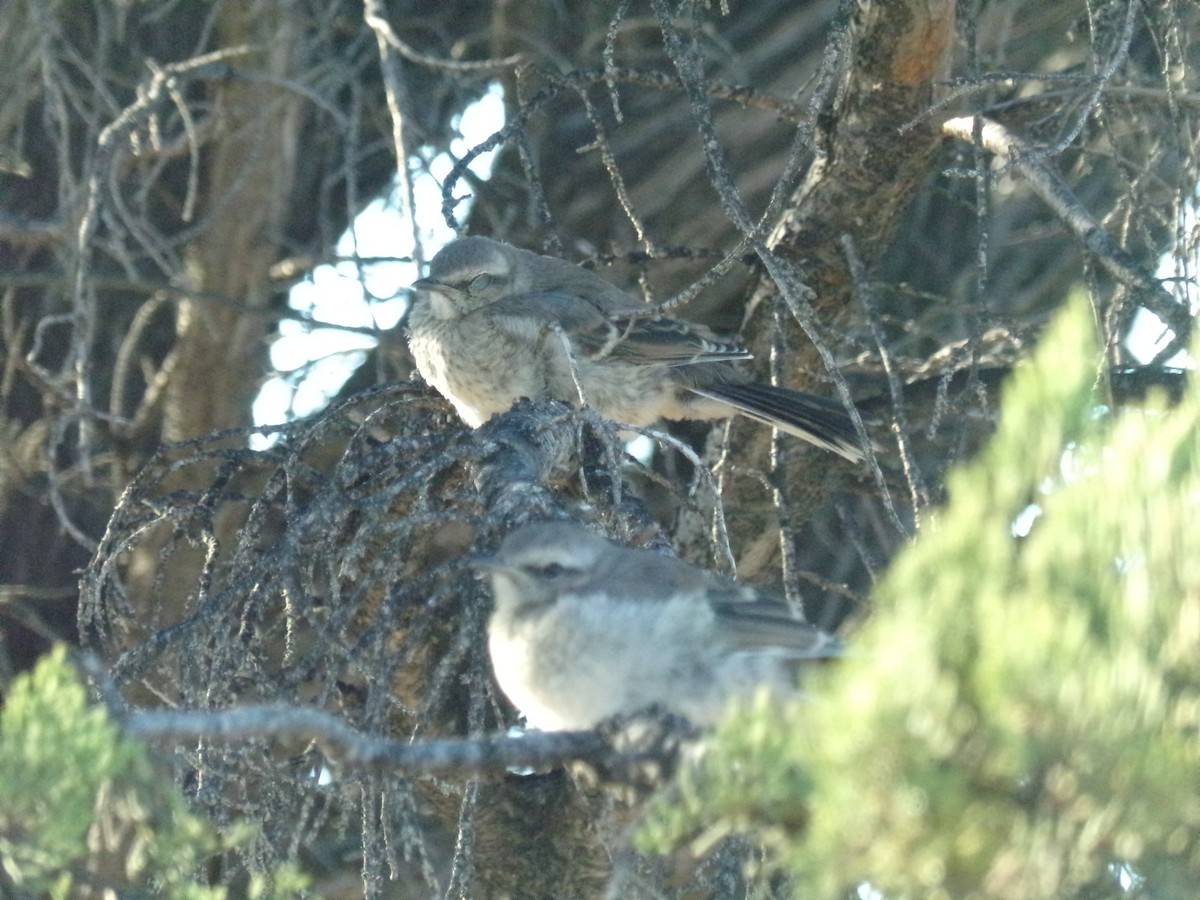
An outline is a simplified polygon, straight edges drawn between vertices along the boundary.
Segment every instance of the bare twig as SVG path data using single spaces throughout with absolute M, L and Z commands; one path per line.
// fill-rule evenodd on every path
M 944 133 L 973 144 L 978 121 L 978 139 L 981 146 L 999 156 L 1023 174 L 1034 191 L 1078 238 L 1085 248 L 1110 275 L 1137 292 L 1139 299 L 1172 329 L 1174 337 L 1155 360 L 1167 359 L 1188 342 L 1192 326 L 1191 312 L 1167 291 L 1148 269 L 1122 248 L 1082 204 L 1061 177 L 1033 155 L 1023 140 L 1000 123 L 969 116 L 952 118 L 943 124 Z
M 852 237 L 847 234 L 842 236 L 842 242 L 850 274 L 878 349 L 889 387 L 902 465 L 909 486 L 915 524 L 919 530 L 922 509 L 929 505 L 929 495 L 908 437 L 910 433 L 904 411 L 902 384 L 899 372 L 895 369 L 887 344 L 880 326 L 872 289 L 866 277 L 865 268 L 858 254 Z
M 379 0 L 365 0 L 365 22 L 377 35 L 380 39 L 410 62 L 433 68 L 460 73 L 496 71 L 512 68 L 521 62 L 522 58 L 519 54 L 501 58 L 475 61 L 464 61 L 448 60 L 420 53 L 398 37 L 386 17 L 385 5 Z
M 407 91 L 403 70 L 393 51 L 404 46 L 395 34 L 388 21 L 381 0 L 364 0 L 364 19 L 376 35 L 385 92 L 392 128 L 393 151 L 396 159 L 396 172 L 399 188 L 397 192 L 401 199 L 401 215 L 408 220 L 410 230 L 414 236 L 419 233 L 415 216 L 415 201 L 409 169 L 409 156 L 404 114 L 407 103 Z M 421 248 L 418 240 L 415 249 L 417 264 L 421 263 Z

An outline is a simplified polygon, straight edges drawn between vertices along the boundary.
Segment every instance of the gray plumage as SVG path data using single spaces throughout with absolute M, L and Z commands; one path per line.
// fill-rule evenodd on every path
M 560 400 L 579 405 L 580 397 L 609 420 L 635 425 L 649 425 L 658 420 L 717 419 L 740 413 L 784 430 L 853 461 L 863 457 L 855 427 L 841 404 L 808 394 L 753 382 L 735 363 L 751 356 L 740 344 L 719 339 L 701 326 L 662 317 L 636 317 L 632 298 L 606 280 L 569 262 L 540 255 L 480 236 L 453 240 L 432 259 L 428 276 L 412 285 L 417 293 L 409 317 L 409 345 L 422 376 L 453 404 L 462 420 L 475 428 L 523 398 Z
M 767 598 L 748 587 L 651 551 L 624 548 L 571 523 L 528 524 L 507 536 L 495 558 L 475 559 L 474 565 L 490 575 L 495 603 L 488 628 L 489 650 L 498 685 L 532 726 L 543 730 L 585 730 L 610 717 L 658 705 L 703 726 L 715 724 L 731 699 L 748 696 L 761 687 L 779 696 L 795 692 L 798 667 L 805 661 L 841 655 L 839 641 L 793 615 L 785 603 Z

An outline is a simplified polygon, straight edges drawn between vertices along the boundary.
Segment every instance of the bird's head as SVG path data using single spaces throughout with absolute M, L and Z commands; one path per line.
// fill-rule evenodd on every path
M 428 276 L 415 282 L 412 288 L 428 296 L 435 315 L 441 318 L 456 318 L 493 302 L 518 290 L 516 249 L 484 237 L 467 237 L 450 242 L 432 258 Z
M 577 589 L 589 579 L 602 561 L 613 549 L 609 542 L 579 526 L 569 523 L 558 522 L 533 524 L 517 529 L 506 538 L 495 556 L 476 558 L 471 561 L 472 567 L 491 576 L 498 609 L 528 608 L 552 603 L 561 594 Z

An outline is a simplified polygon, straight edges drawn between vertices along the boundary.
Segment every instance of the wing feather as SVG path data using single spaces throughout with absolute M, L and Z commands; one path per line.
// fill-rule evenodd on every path
M 749 351 L 738 343 L 720 340 L 704 328 L 665 317 L 640 317 L 636 315 L 613 315 L 601 305 L 584 298 L 559 292 L 541 291 L 506 296 L 476 311 L 471 315 L 488 318 L 499 329 L 526 336 L 531 325 L 542 326 L 549 321 L 557 322 L 580 354 L 592 361 L 610 360 L 623 364 L 673 367 L 751 358 Z

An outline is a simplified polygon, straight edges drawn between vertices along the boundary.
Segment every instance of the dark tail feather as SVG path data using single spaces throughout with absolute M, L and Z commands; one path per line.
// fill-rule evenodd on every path
M 689 389 L 696 394 L 728 404 L 742 414 L 803 439 L 852 461 L 858 461 L 864 458 L 860 440 L 853 423 L 841 403 L 805 393 L 758 383 L 722 383 Z

